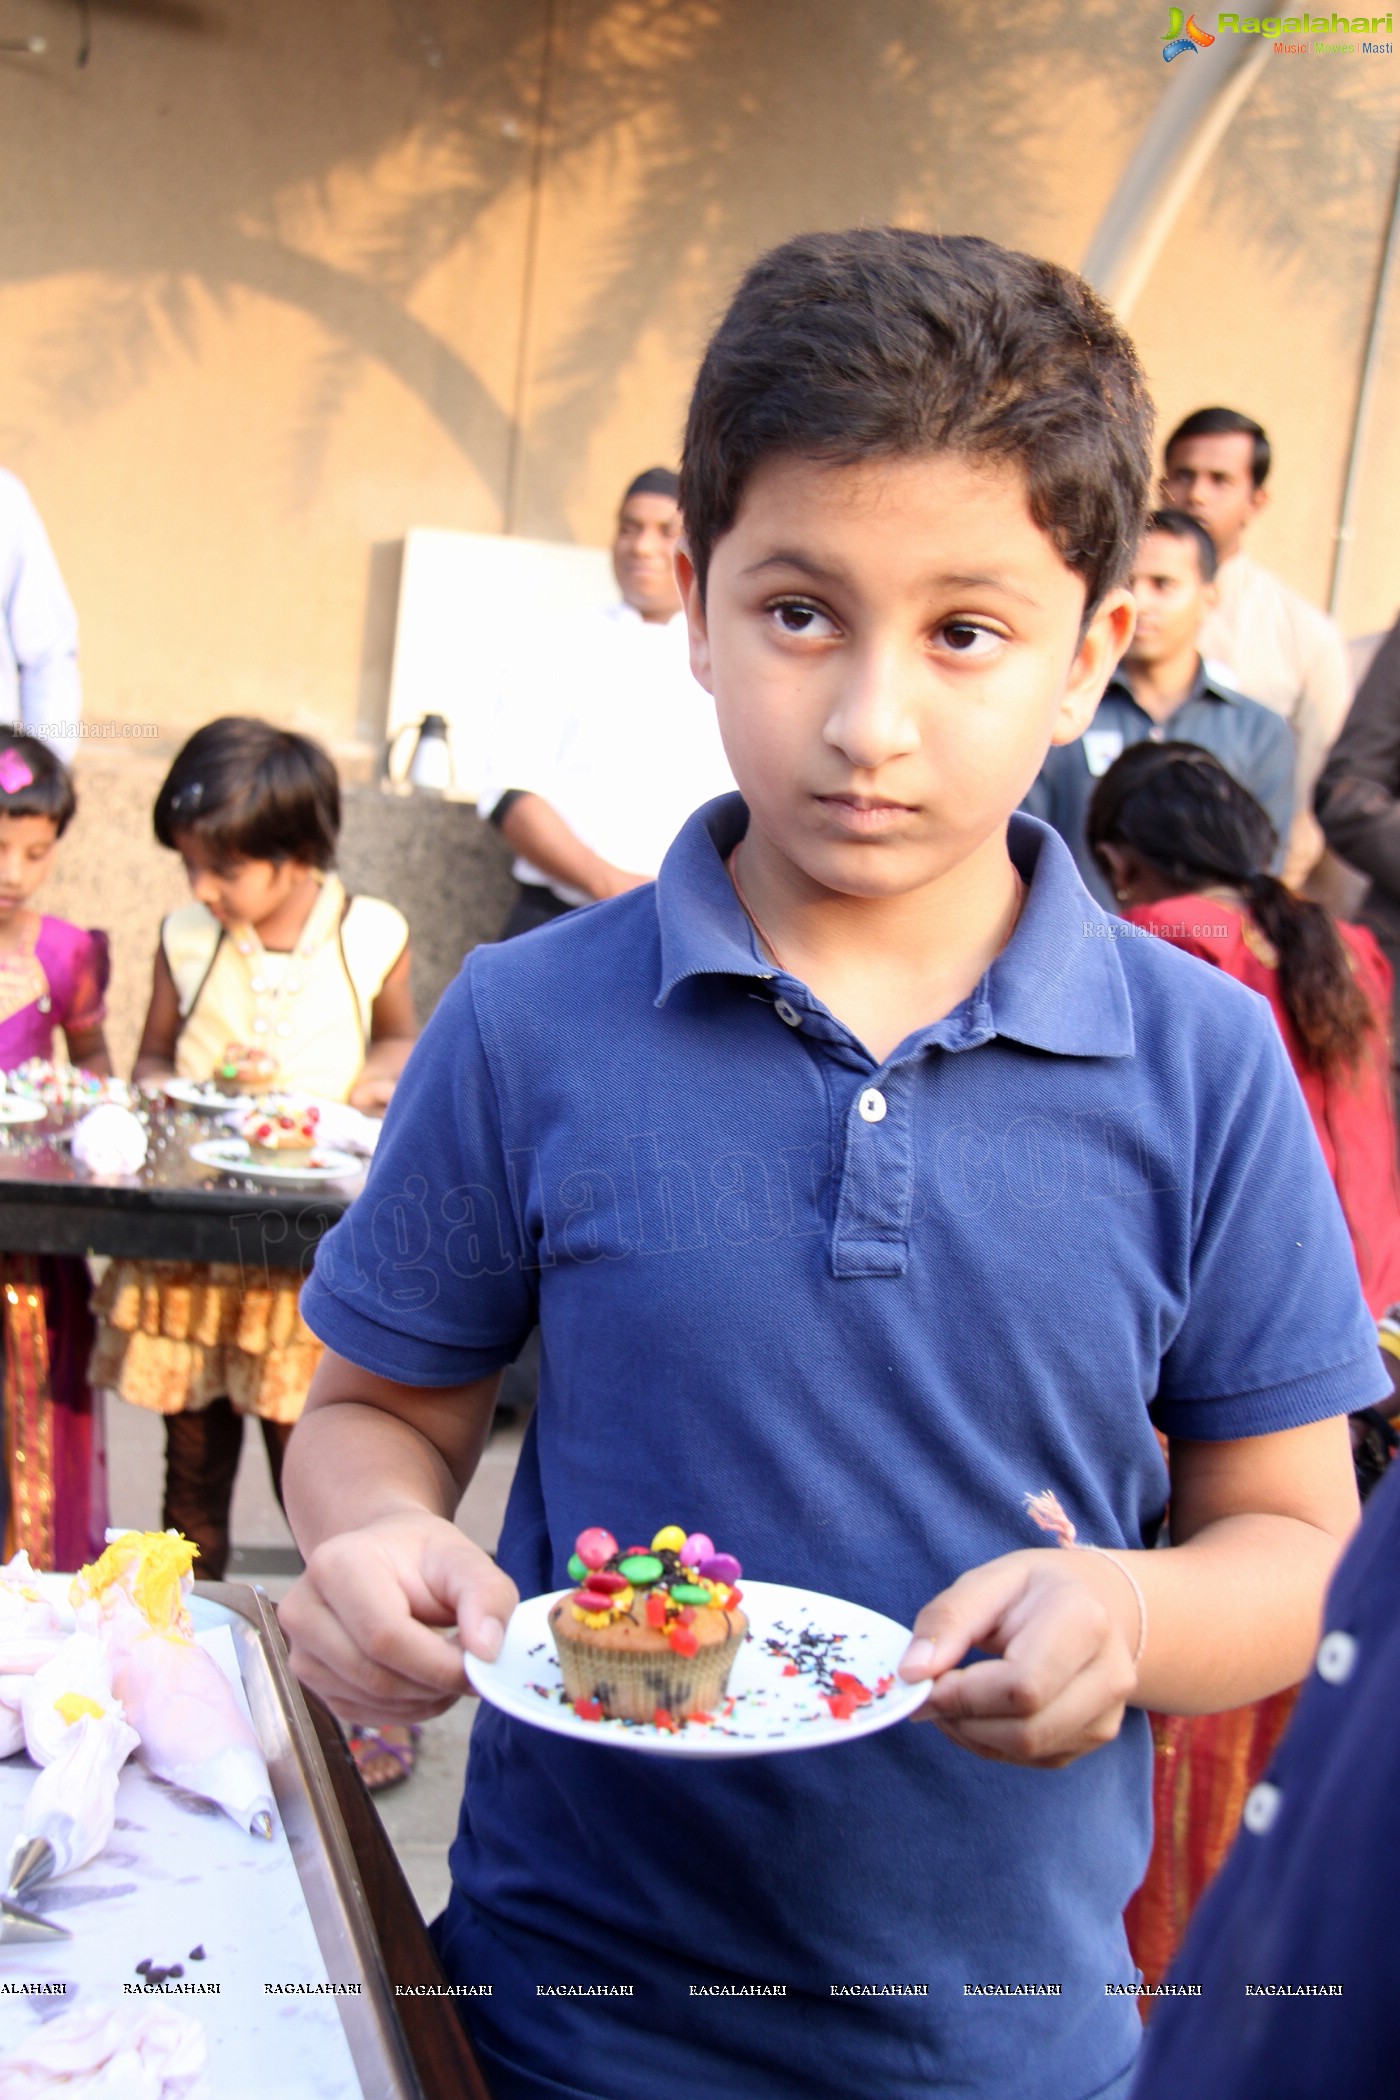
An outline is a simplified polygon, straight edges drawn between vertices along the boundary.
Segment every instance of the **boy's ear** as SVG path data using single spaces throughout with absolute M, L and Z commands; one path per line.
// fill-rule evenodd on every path
M 690 664 L 693 676 L 704 689 L 712 693 L 710 649 L 705 605 L 695 568 L 683 537 L 677 542 L 673 557 L 676 578 L 688 627 Z
M 1060 746 L 1074 741 L 1089 727 L 1111 674 L 1130 643 L 1138 618 L 1133 594 L 1125 586 L 1106 593 L 1093 614 L 1078 645 L 1052 729 L 1051 744 Z

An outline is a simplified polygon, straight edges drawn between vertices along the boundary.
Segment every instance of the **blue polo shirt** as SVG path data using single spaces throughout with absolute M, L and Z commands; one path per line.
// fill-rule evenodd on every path
M 1344 1223 L 1270 1012 L 1251 992 L 1098 911 L 1056 835 L 1031 818 L 1012 819 L 1010 849 L 1030 887 L 1015 936 L 962 1005 L 879 1061 L 804 986 L 761 956 L 723 865 L 747 818 L 734 796 L 696 813 L 671 849 L 657 884 L 471 957 L 409 1060 L 364 1194 L 322 1246 L 302 1305 L 313 1327 L 344 1356 L 391 1379 L 430 1386 L 479 1378 L 510 1360 L 539 1316 L 544 1369 L 498 1552 L 524 1596 L 562 1586 L 575 1534 L 592 1523 L 638 1538 L 671 1521 L 705 1529 L 757 1577 L 844 1595 L 904 1622 L 966 1568 L 1043 1541 L 1023 1512 L 1024 1493 L 1053 1487 L 1087 1542 L 1136 1548 L 1156 1538 L 1168 1487 L 1155 1429 L 1206 1440 L 1275 1431 L 1371 1402 L 1382 1380 Z M 564 1741 L 481 1709 L 439 1943 L 453 1973 L 494 1987 L 467 2012 L 496 2100 L 648 2100 L 698 2081 L 725 2100 L 908 2099 L 946 2088 L 974 2100 L 1078 2100 L 1112 2090 L 1134 2057 L 1137 2009 L 1104 1989 L 1133 1975 L 1119 1917 L 1148 1857 L 1150 1744 L 1145 1716 L 1131 1712 L 1117 1742 L 1056 1772 L 981 1761 L 922 1724 L 828 1750 L 697 1766 Z M 710 1982 L 785 1985 L 786 1997 L 695 1995 Z M 562 1983 L 631 1986 L 628 1998 L 539 1996 Z M 833 1996 L 848 1984 L 926 1987 L 927 1996 Z

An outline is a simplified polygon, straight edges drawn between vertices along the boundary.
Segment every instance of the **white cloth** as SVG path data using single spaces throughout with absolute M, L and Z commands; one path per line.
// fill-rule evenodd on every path
M 1202 655 L 1235 689 L 1286 717 L 1293 727 L 1296 749 L 1295 816 L 1284 879 L 1300 882 L 1322 852 L 1323 841 L 1312 812 L 1313 789 L 1351 703 L 1351 682 L 1345 643 L 1332 619 L 1242 552 L 1222 563 L 1218 574 L 1219 604 L 1207 617 L 1199 639 Z
M 735 787 L 716 727 L 713 700 L 690 676 L 686 622 L 680 613 L 667 623 L 648 622 L 624 603 L 586 616 L 546 643 L 501 696 L 479 810 L 487 818 L 509 788 L 531 792 L 546 800 L 582 842 L 620 870 L 653 877 L 684 820 L 702 803 Z M 583 893 L 550 878 L 521 858 L 513 869 L 520 882 L 547 885 L 569 904 L 586 902 Z
M 78 633 L 76 615 L 39 514 L 20 480 L 0 468 L 0 720 L 15 722 L 32 733 L 54 728 L 53 741 L 63 756 L 71 754 L 81 713 L 81 699 L 76 658 Z

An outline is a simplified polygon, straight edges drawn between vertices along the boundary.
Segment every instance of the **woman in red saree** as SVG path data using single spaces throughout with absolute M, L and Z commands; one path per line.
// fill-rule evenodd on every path
M 1267 871 L 1278 842 L 1267 814 L 1212 755 L 1190 744 L 1144 742 L 1121 754 L 1099 783 L 1088 815 L 1088 840 L 1128 922 L 1226 972 L 1268 999 L 1283 1036 L 1347 1219 L 1366 1300 L 1377 1320 L 1400 1299 L 1400 1182 L 1390 1084 L 1389 1024 L 1391 971 L 1373 936 L 1296 896 Z M 1148 1874 L 1126 1912 L 1130 1944 L 1148 1985 L 1159 1982 L 1175 1954 L 1192 1911 L 1234 1840 L 1246 1797 L 1266 1766 L 1291 1711 L 1296 1689 L 1247 1707 L 1203 1717 L 1153 1715 L 1155 1839 Z M 1368 1410 L 1367 1437 L 1387 1449 L 1390 1426 Z M 1396 1357 L 1385 1355 L 1387 1369 L 1400 1374 Z

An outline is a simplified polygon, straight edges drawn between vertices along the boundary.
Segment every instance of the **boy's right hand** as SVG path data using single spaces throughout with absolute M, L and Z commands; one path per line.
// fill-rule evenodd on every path
M 519 1593 L 487 1554 L 445 1518 L 411 1511 L 382 1517 L 356 1531 L 334 1535 L 314 1549 L 302 1574 L 277 1609 L 295 1675 L 345 1718 L 417 1722 L 443 1712 L 468 1689 L 463 1658 L 494 1659 Z

